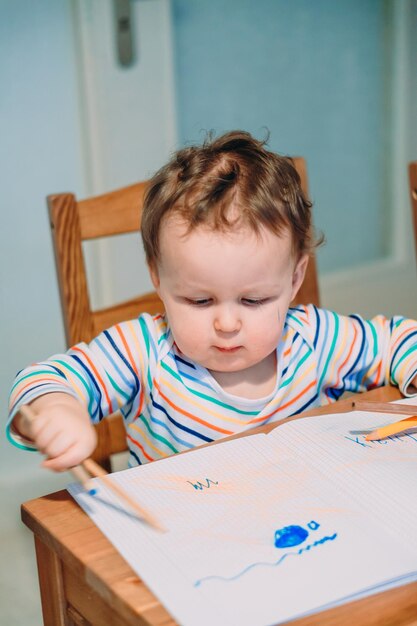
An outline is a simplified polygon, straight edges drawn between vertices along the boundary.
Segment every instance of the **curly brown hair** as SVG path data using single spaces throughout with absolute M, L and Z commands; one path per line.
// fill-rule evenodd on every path
M 152 177 L 146 191 L 142 216 L 142 238 L 147 261 L 152 266 L 159 258 L 159 232 L 162 221 L 167 214 L 177 213 L 188 226 L 188 232 L 200 225 L 206 225 L 215 230 L 227 230 L 242 224 L 249 225 L 257 234 L 262 226 L 279 235 L 287 228 L 291 233 L 294 253 L 298 255 L 311 252 L 318 244 L 314 239 L 311 218 L 311 203 L 302 192 L 300 178 L 291 159 L 265 149 L 266 141 L 257 140 L 246 131 L 231 131 L 217 138 L 209 135 L 202 145 L 186 147 L 176 152 L 170 161 Z

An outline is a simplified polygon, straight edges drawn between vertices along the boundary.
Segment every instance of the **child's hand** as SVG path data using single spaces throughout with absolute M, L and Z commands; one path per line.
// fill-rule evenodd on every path
M 54 471 L 64 471 L 84 461 L 95 449 L 97 441 L 96 434 L 87 411 L 83 405 L 72 396 L 62 393 L 51 393 L 40 397 L 31 403 L 30 407 L 35 415 L 33 420 L 29 425 L 19 414 L 15 419 L 15 425 L 21 434 L 33 440 L 39 451 L 47 457 L 43 462 L 41 466 Z

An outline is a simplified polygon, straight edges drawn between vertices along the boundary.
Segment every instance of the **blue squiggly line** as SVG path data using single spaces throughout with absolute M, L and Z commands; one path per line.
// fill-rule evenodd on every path
M 193 488 L 197 490 L 201 490 L 205 488 L 210 488 L 211 484 L 215 485 L 219 485 L 218 481 L 214 481 L 208 478 L 205 479 L 207 484 L 205 485 L 199 481 L 198 480 L 195 484 L 191 481 L 185 481 L 188 482 Z
M 304 547 L 295 552 L 288 552 L 275 562 L 272 563 L 262 562 L 255 563 L 250 565 L 236 575 L 230 577 L 216 576 L 217 575 L 208 576 L 198 580 L 194 583 L 194 587 L 198 587 L 204 582 L 211 580 L 222 580 L 226 582 L 232 581 L 238 579 L 252 569 L 259 566 L 271 567 L 275 567 L 279 565 L 289 556 L 297 556 L 315 547 L 328 541 L 333 541 L 337 537 L 337 533 L 332 534 L 334 535 L 324 537 L 307 546 Z
M 343 437 L 363 447 L 377 447 L 383 445 L 387 445 L 391 442 L 399 443 L 398 442 L 404 443 L 406 436 L 417 442 L 417 438 L 412 436 L 412 434 L 408 433 L 403 433 L 400 435 L 392 435 L 383 440 L 378 440 L 366 442 L 364 435 L 361 441 L 358 436 L 352 437 L 345 435 Z

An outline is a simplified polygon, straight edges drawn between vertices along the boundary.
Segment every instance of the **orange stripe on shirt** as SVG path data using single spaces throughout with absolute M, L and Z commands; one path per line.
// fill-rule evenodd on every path
M 144 455 L 149 461 L 153 461 L 154 459 L 146 453 L 146 452 L 141 444 L 128 433 L 126 433 L 126 438 L 130 440 L 136 446 L 141 449 L 141 450 Z
M 345 359 L 340 366 L 337 371 L 337 376 L 335 385 L 336 389 L 340 383 L 340 379 L 341 377 L 340 375 L 343 368 L 345 366 L 351 355 L 356 341 L 358 332 L 356 327 L 353 328 L 354 332 L 354 337 L 349 351 Z
M 162 398 L 164 398 L 168 404 L 178 412 L 207 427 L 212 430 L 228 435 L 234 434 L 234 431 L 224 429 L 217 427 L 202 419 L 182 409 L 173 403 L 161 390 L 155 379 L 153 381 L 154 385 L 157 389 Z
M 139 382 L 140 383 L 139 396 L 138 409 L 135 415 L 136 420 L 140 414 L 141 415 L 143 411 L 143 407 L 145 399 L 145 375 L 146 377 L 145 369 L 141 347 L 137 334 L 134 332 L 133 323 L 131 322 L 127 322 L 133 341 L 136 345 L 140 368 L 140 374 L 138 374 Z
M 309 390 L 315 385 L 317 384 L 317 379 L 315 379 L 296 396 L 290 401 L 285 404 L 280 405 L 269 414 L 265 415 L 261 417 L 255 418 L 247 423 L 255 423 L 267 420 L 272 416 L 283 409 L 289 407 L 301 397 Z
M 369 384 L 368 390 L 375 388 L 379 386 L 379 382 L 381 378 L 382 372 L 382 360 L 381 360 L 376 371 L 376 377 L 374 382 L 370 385 Z M 366 376 L 365 376 L 363 380 L 364 380 Z
M 15 400 L 15 396 L 19 395 L 28 387 L 33 385 L 34 382 L 32 378 L 31 380 L 21 387 L 17 385 L 12 395 L 9 403 L 14 404 Z M 36 379 L 39 384 L 45 381 L 51 381 L 56 383 L 57 381 L 62 383 L 62 378 L 57 375 L 55 376 L 42 376 L 42 378 Z
M 308 308 L 304 305 L 300 305 L 304 313 L 305 317 L 304 320 L 301 320 L 307 325 L 309 325 L 309 313 Z
M 85 357 L 101 386 L 105 395 L 109 408 L 109 413 L 114 412 L 113 406 L 107 391 L 106 387 L 102 378 L 99 374 L 96 368 L 89 357 L 88 357 L 86 353 L 77 346 L 73 346 L 72 350 L 80 353 Z
M 395 351 L 397 344 L 399 344 L 404 336 L 410 333 L 410 329 L 408 328 L 402 332 L 396 340 L 392 347 L 391 351 L 392 353 Z
M 126 350 L 127 356 L 128 354 L 130 364 L 134 370 L 137 376 L 139 377 L 139 374 L 130 349 L 128 344 L 119 324 L 118 323 L 115 327 L 116 330 L 119 335 Z

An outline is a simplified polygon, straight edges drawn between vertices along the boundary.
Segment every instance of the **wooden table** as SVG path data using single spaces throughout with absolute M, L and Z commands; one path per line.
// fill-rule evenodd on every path
M 44 620 L 45 626 L 174 626 L 175 622 L 160 603 L 100 531 L 66 491 L 59 492 L 29 501 L 22 505 L 22 520 L 34 533 Z M 409 584 L 291 622 L 291 626 L 383 626 L 417 626 L 417 582 Z M 386 401 L 398 399 L 400 395 L 397 389 L 387 387 L 363 394 L 363 398 Z M 309 411 L 303 416 L 343 411 L 352 400 L 346 399 L 328 407 Z M 270 430 L 275 424 L 262 429 Z

